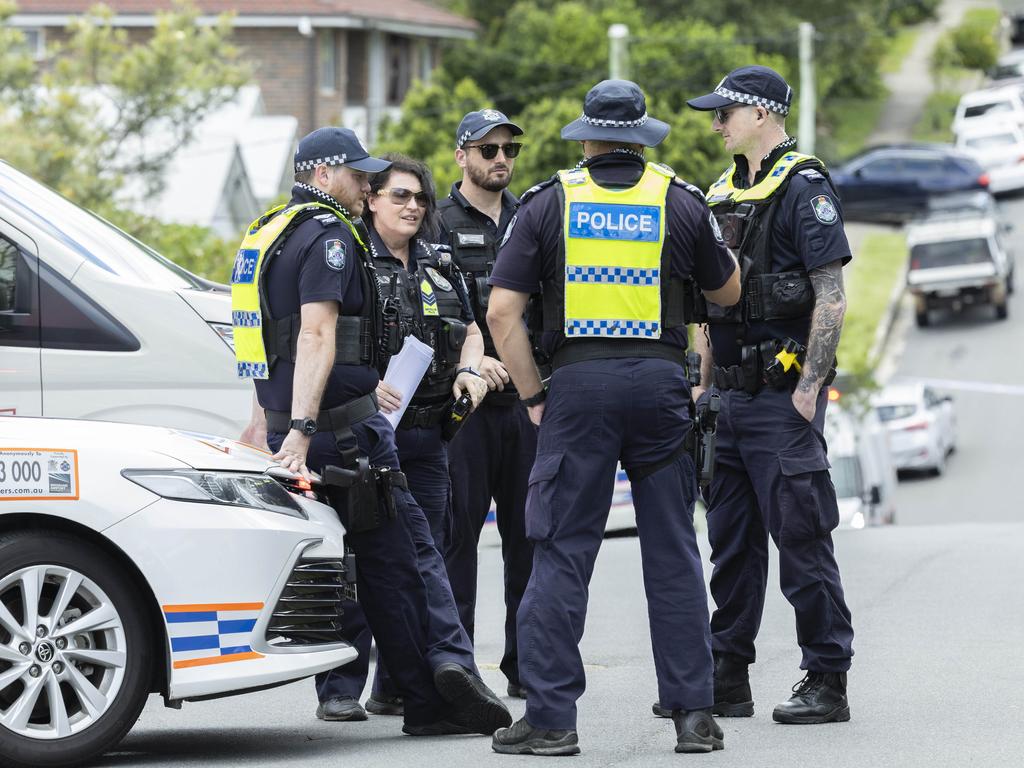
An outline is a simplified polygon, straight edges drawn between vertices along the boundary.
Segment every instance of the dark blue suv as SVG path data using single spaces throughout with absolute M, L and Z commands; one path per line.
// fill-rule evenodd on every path
M 947 145 L 937 144 L 899 144 L 871 148 L 831 172 L 831 178 L 841 199 L 844 217 L 848 220 L 887 222 L 900 222 L 925 214 L 935 198 L 954 193 L 987 189 L 988 177 L 977 163 L 967 155 Z

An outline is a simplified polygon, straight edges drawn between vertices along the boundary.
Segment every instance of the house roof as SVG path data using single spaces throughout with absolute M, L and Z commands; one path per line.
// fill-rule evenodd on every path
M 362 0 L 293 0 L 285 4 L 278 0 L 195 0 L 201 14 L 213 15 L 225 12 L 236 12 L 236 25 L 251 26 L 256 19 L 260 20 L 259 26 L 294 26 L 301 17 L 308 17 L 313 26 L 370 26 L 366 22 L 388 22 L 446 28 L 454 32 L 475 33 L 479 26 L 476 21 L 436 7 L 425 0 L 389 0 L 385 3 L 367 3 Z M 25 23 L 41 16 L 64 17 L 86 13 L 95 4 L 95 0 L 18 0 L 18 12 L 12 21 Z M 171 9 L 169 0 L 105 0 L 105 4 L 113 10 L 118 24 L 134 21 L 141 26 L 157 12 Z

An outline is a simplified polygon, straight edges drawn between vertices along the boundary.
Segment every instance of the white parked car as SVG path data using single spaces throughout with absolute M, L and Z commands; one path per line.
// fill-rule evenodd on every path
M 58 419 L 0 418 L 0 766 L 64 765 L 90 758 L 115 745 L 136 721 L 149 693 L 160 692 L 171 707 L 189 700 L 223 696 L 296 680 L 350 661 L 358 654 L 338 635 L 340 596 L 352 594 L 341 525 L 334 510 L 310 497 L 312 490 L 272 463 L 266 453 L 230 440 L 163 428 Z
M 1013 84 L 965 93 L 960 99 L 952 125 L 952 132 L 957 135 L 977 125 L 992 121 L 1002 122 L 1008 120 L 1024 128 L 1024 90 L 1020 84 Z
M 957 138 L 957 147 L 972 157 L 989 176 L 989 192 L 997 194 L 1024 189 L 1024 132 L 1017 123 L 992 121 L 979 124 L 965 129 Z
M 96 216 L 0 161 L 0 414 L 81 418 L 153 424 L 237 437 L 248 420 L 252 385 L 237 378 L 232 346 L 229 289 L 189 273 Z
M 938 395 L 931 387 L 920 383 L 898 383 L 886 386 L 872 401 L 878 416 L 889 432 L 891 453 L 897 470 L 925 470 L 940 476 L 945 471 L 947 458 L 956 448 L 956 418 L 952 397 Z

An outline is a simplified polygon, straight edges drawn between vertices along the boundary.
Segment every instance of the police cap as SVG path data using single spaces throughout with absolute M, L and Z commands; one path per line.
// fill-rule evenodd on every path
M 757 65 L 750 65 L 733 70 L 720 82 L 713 92 L 687 101 L 688 105 L 695 110 L 708 111 L 729 107 L 741 104 L 761 106 L 770 111 L 785 115 L 789 114 L 792 96 L 792 90 L 780 74 L 768 67 Z
M 358 171 L 376 173 L 387 169 L 391 165 L 390 161 L 372 157 L 352 130 L 341 127 L 330 126 L 318 128 L 300 140 L 294 156 L 294 172 L 309 171 L 322 164 L 330 166 L 344 165 Z
M 496 109 L 484 109 L 467 113 L 462 119 L 456 132 L 456 148 L 461 149 L 467 141 L 474 141 L 483 137 L 492 130 L 500 126 L 507 126 L 514 136 L 521 135 L 525 132 L 517 125 L 510 121 L 506 115 Z

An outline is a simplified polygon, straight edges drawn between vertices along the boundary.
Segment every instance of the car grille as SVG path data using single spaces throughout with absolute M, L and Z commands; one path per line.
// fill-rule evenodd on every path
M 277 647 L 297 646 L 335 643 L 342 640 L 341 633 L 342 601 L 346 598 L 355 599 L 354 585 L 347 578 L 348 570 L 343 560 L 316 560 L 304 559 L 299 561 L 290 575 L 273 612 L 266 631 L 267 643 Z

